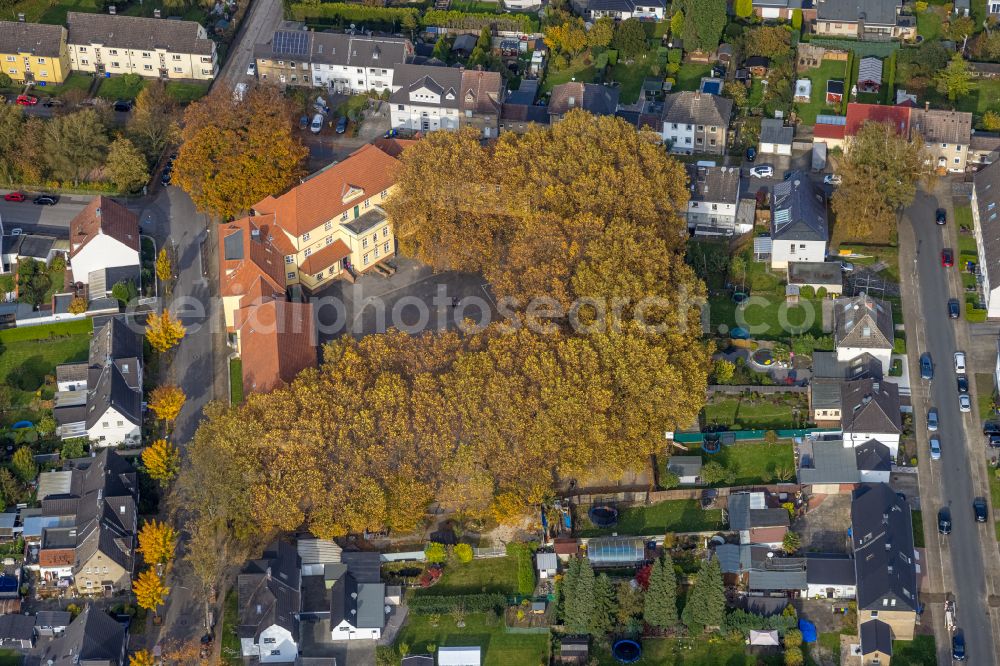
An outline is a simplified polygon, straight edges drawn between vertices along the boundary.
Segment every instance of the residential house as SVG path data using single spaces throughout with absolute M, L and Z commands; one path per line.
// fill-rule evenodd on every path
M 846 116 L 842 116 L 825 114 L 819 114 L 813 127 L 814 143 L 814 152 L 816 152 L 818 146 L 822 145 L 825 149 L 844 148 L 846 141 Z
M 834 304 L 834 341 L 838 361 L 847 362 L 867 354 L 878 360 L 883 371 L 890 369 L 894 337 L 894 327 L 890 303 L 875 298 L 863 292 L 855 297 L 838 299 Z
M 806 25 L 816 18 L 815 4 L 810 0 L 753 0 L 752 5 L 755 16 L 765 19 L 773 19 L 791 21 L 796 10 L 800 11 L 803 16 L 803 24 Z
M 218 72 L 218 61 L 215 42 L 210 38 L 202 25 L 194 21 L 162 19 L 117 15 L 69 12 L 67 18 L 70 66 L 73 70 L 93 73 L 100 78 L 106 75 L 135 74 L 150 78 L 169 79 L 212 80 Z
M 768 74 L 770 67 L 770 59 L 764 56 L 751 56 L 744 61 L 744 66 L 749 72 L 752 77 L 757 78 L 765 78 Z
M 887 484 L 864 484 L 853 493 L 851 509 L 851 536 L 856 575 L 858 620 L 862 633 L 872 630 L 864 625 L 879 620 L 889 626 L 892 640 L 912 640 L 918 605 L 916 563 L 910 505 Z
M 439 647 L 437 651 L 438 662 L 438 666 L 481 666 L 481 648 L 477 646 L 465 646 L 459 647 Z
M 335 163 L 313 174 L 285 193 L 265 198 L 251 208 L 251 219 L 260 231 L 260 238 L 270 244 L 266 261 L 268 276 L 283 288 L 299 285 L 311 294 L 337 279 L 354 280 L 358 274 L 375 268 L 395 254 L 395 238 L 392 225 L 381 206 L 393 190 L 398 160 L 378 147 L 370 144 L 362 147 L 341 162 Z M 227 326 L 230 326 L 229 308 L 235 308 L 244 292 L 223 295 Z M 277 280 L 273 268 L 274 256 L 284 256 L 284 283 Z
M 753 220 L 739 221 L 737 215 L 740 199 L 741 178 L 739 167 L 715 167 L 687 165 L 690 187 L 690 196 L 687 206 L 687 227 L 697 235 L 725 235 L 742 234 L 752 230 Z
M 138 217 L 124 206 L 105 196 L 97 196 L 79 213 L 70 221 L 70 242 L 69 265 L 72 271 L 74 282 L 89 283 L 92 274 L 113 268 L 129 268 L 137 271 L 140 264 L 140 237 Z
M 547 108 L 549 119 L 553 123 L 563 119 L 567 113 L 575 109 L 581 109 L 595 115 L 614 115 L 617 108 L 619 97 L 619 89 L 596 84 L 589 84 L 578 82 L 568 82 L 553 87 Z
M 331 641 L 353 640 L 379 640 L 386 623 L 386 589 L 380 574 L 380 555 L 375 552 L 344 552 L 341 557 L 346 569 L 336 578 L 331 589 L 332 606 L 330 615 Z
M 820 598 L 833 599 L 854 599 L 856 595 L 856 580 L 855 563 L 848 555 L 836 554 L 807 553 L 805 557 L 806 562 L 807 586 L 803 591 L 803 596 L 812 599 Z
M 1000 202 L 1000 160 L 980 169 L 974 176 L 971 206 L 978 257 L 976 272 L 988 318 L 1000 317 L 1000 222 L 998 218 Z
M 840 423 L 841 415 L 841 408 L 840 381 L 836 380 L 815 378 L 809 383 L 808 392 L 810 416 L 810 420 L 821 427 Z
M 849 142 L 858 132 L 863 125 L 868 122 L 876 122 L 889 124 L 893 127 L 898 135 L 909 139 L 910 133 L 910 120 L 911 108 L 904 106 L 886 106 L 875 104 L 848 103 L 844 132 L 844 141 Z
M 788 284 L 796 286 L 800 288 L 809 287 L 819 294 L 824 294 L 831 297 L 840 295 L 843 291 L 843 274 L 841 261 L 805 262 L 794 261 L 788 264 Z
M 30 650 L 34 644 L 34 630 L 35 618 L 29 615 L 13 614 L 2 614 L 0 618 L 0 646 L 22 650 Z
M 88 604 L 67 628 L 64 634 L 47 643 L 38 658 L 40 663 L 52 666 L 127 666 L 128 634 L 126 626 L 99 609 Z
M 993 17 L 1000 17 L 1000 0 L 987 0 L 986 9 L 988 16 Z
M 874 439 L 888 447 L 892 459 L 896 457 L 902 432 L 902 424 L 898 385 L 883 380 L 865 379 L 856 381 L 844 382 L 841 387 L 841 425 L 843 433 L 843 443 L 845 447 L 857 447 Z
M 892 469 L 892 453 L 889 447 L 880 441 L 873 439 L 854 448 L 861 483 L 889 483 Z
M 16 234 L 2 235 L 2 256 L 3 272 L 11 272 L 21 260 L 30 259 L 47 264 L 58 254 L 66 255 L 65 248 L 66 242 L 49 235 L 18 233 Z
M 855 0 L 823 0 L 817 3 L 816 19 L 813 25 L 815 34 L 828 37 L 844 37 L 875 41 L 883 41 L 893 39 L 907 40 L 915 38 L 917 34 L 915 17 L 902 14 L 903 0 L 866 0 L 862 2 Z
M 700 483 L 700 477 L 702 466 L 702 459 L 700 455 L 692 456 L 670 456 L 668 463 L 668 470 L 677 476 L 681 485 L 692 485 Z
M 751 565 L 748 572 L 746 586 L 748 594 L 752 596 L 775 597 L 783 596 L 793 598 L 800 596 L 802 590 L 807 588 L 807 572 L 805 559 L 797 557 L 783 557 L 767 549 L 751 548 Z
M 497 137 L 503 85 L 500 73 L 424 65 L 405 64 L 397 66 L 393 73 L 390 103 L 391 127 L 419 131 L 454 130 L 470 125 L 480 130 L 485 138 Z
M 71 622 L 72 618 L 71 613 L 64 611 L 40 611 L 35 615 L 34 630 L 36 635 L 40 638 L 48 638 L 57 637 L 63 635 Z
M 476 46 L 478 40 L 477 35 L 469 34 L 461 34 L 456 36 L 451 48 L 452 53 L 462 59 L 469 58 Z
M 295 545 L 279 539 L 263 553 L 262 559 L 248 562 L 237 578 L 238 611 L 239 621 L 237 632 L 240 640 L 242 657 L 258 658 L 261 663 L 293 662 L 298 654 L 298 615 L 300 608 L 300 561 Z
M 822 191 L 814 186 L 808 174 L 802 171 L 793 171 L 785 180 L 774 185 L 771 206 L 772 221 L 771 228 L 772 251 L 771 262 L 772 269 L 787 269 L 790 262 L 820 262 L 825 261 L 829 234 L 826 199 Z
M 998 155 L 997 151 L 1000 151 L 1000 134 L 988 132 L 974 132 L 971 138 L 969 148 L 969 155 L 967 161 L 967 167 L 974 167 L 978 169 L 997 160 Z
M 817 434 L 805 438 L 797 446 L 798 452 L 796 477 L 799 483 L 809 488 L 810 493 L 816 495 L 834 495 L 852 492 L 860 481 L 860 474 L 857 467 L 857 453 L 855 449 L 844 446 L 841 435 L 822 435 Z
M 862 666 L 885 666 L 891 663 L 893 634 L 892 627 L 887 623 L 880 620 L 871 620 L 860 625 L 860 638 L 861 662 Z
M 958 16 L 964 16 L 968 17 L 970 13 L 970 0 L 955 0 L 953 9 L 953 13 Z
M 57 378 L 61 376 L 68 390 L 60 390 L 56 395 L 53 413 L 57 424 L 57 432 L 62 439 L 86 437 L 98 447 L 140 444 L 143 412 L 142 339 L 123 316 L 112 316 L 94 331 L 90 346 L 89 358 L 86 363 L 67 364 L 57 367 Z
M 671 152 L 684 154 L 705 153 L 720 155 L 725 154 L 728 130 L 733 104 L 728 98 L 699 92 L 685 91 L 666 95 L 664 99 L 662 121 L 663 125 L 662 138 L 669 146 Z
M 559 560 L 556 552 L 536 553 L 536 567 L 538 571 L 540 579 L 550 579 L 555 577 L 558 573 L 558 564 Z
M 539 82 L 534 79 L 522 79 L 517 90 L 510 92 L 502 106 L 499 126 L 500 132 L 510 131 L 521 134 L 526 133 L 534 124 L 547 125 L 549 121 L 549 115 L 547 107 L 534 104 L 538 92 Z
M 66 30 L 63 26 L 15 21 L 0 21 L 0 61 L 2 65 L 1 71 L 17 83 L 28 83 L 32 82 L 50 84 L 62 83 L 69 74 L 70 64 Z
M 635 18 L 641 20 L 663 21 L 665 17 L 666 8 L 663 0 L 589 0 L 590 19 L 594 20 L 604 17 L 609 17 L 619 21 Z
M 927 162 L 939 170 L 960 173 L 965 171 L 970 157 L 970 146 L 972 139 L 972 113 L 938 109 L 930 109 L 928 102 L 925 109 L 911 109 L 910 114 L 910 124 L 911 134 L 922 136 Z
M 318 363 L 318 350 L 313 308 L 310 303 L 286 299 L 285 257 L 275 248 L 274 233 L 291 248 L 291 242 L 268 221 L 269 215 L 245 218 L 224 224 L 219 228 L 220 290 L 227 329 L 242 360 L 243 386 L 245 392 L 268 392 L 280 385 L 290 383 L 298 373 Z
M 129 590 L 136 557 L 136 536 L 138 529 L 138 484 L 136 471 L 131 464 L 112 450 L 102 449 L 92 457 L 67 461 L 61 470 L 44 472 L 39 475 L 37 496 L 41 504 L 41 533 L 37 540 L 29 545 L 26 566 L 39 572 L 41 589 L 74 588 L 77 595 L 108 595 Z M 70 625 L 64 637 L 69 637 L 75 626 Z M 52 625 L 52 633 L 57 633 L 58 623 Z
M 786 126 L 781 118 L 766 118 L 761 121 L 761 128 L 759 144 L 759 150 L 761 154 L 791 155 L 794 132 L 793 126 Z
M 767 506 L 765 492 L 739 492 L 729 495 L 727 511 L 730 531 L 739 533 L 741 544 L 765 545 L 771 548 L 780 548 L 790 525 L 788 511 L 782 508 L 771 508 Z

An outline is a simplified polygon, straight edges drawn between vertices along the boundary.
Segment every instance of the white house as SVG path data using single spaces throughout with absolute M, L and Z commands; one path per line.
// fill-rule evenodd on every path
M 392 79 L 392 94 L 389 100 L 391 127 L 415 131 L 456 130 L 465 126 L 473 126 L 480 130 L 485 138 L 495 138 L 499 130 L 499 116 L 503 84 L 499 73 L 434 66 L 406 64 L 395 67 Z
M 263 663 L 293 663 L 298 655 L 297 635 L 298 629 L 297 615 L 300 605 L 300 561 L 295 545 L 283 541 L 277 541 L 264 552 L 262 559 L 249 561 L 237 578 L 239 621 L 238 633 L 243 657 L 256 657 Z
M 632 18 L 660 21 L 665 19 L 665 6 L 662 0 L 592 0 L 589 4 L 590 19 L 608 17 L 618 20 L 626 20 Z
M 808 553 L 806 557 L 806 571 L 807 587 L 802 593 L 804 597 L 812 599 L 820 598 L 831 599 L 854 599 L 856 595 L 856 576 L 854 560 L 845 555 L 833 554 Z
M 688 165 L 690 197 L 687 206 L 687 217 L 688 229 L 699 235 L 730 235 L 746 233 L 752 229 L 752 218 L 745 223 L 737 223 L 737 211 L 739 206 L 741 182 L 739 167 L 715 167 Z
M 140 238 L 138 217 L 122 205 L 107 197 L 97 196 L 70 222 L 70 264 L 74 281 L 88 284 L 92 272 L 109 268 L 126 267 L 135 267 L 137 272 L 140 265 Z
M 987 5 L 987 12 L 990 16 L 995 17 L 1000 17 L 1000 0 L 988 0 Z
M 823 262 L 826 256 L 828 237 L 828 225 L 825 195 L 813 185 L 807 173 L 794 170 L 785 180 L 774 185 L 771 206 L 772 219 L 771 230 L 772 247 L 771 266 L 775 269 L 787 269 L 789 262 Z
M 725 154 L 728 130 L 733 104 L 732 100 L 722 96 L 694 91 L 684 91 L 666 95 L 664 99 L 662 139 L 668 145 L 671 152 L 684 154 L 705 153 L 720 155 Z
M 975 174 L 971 205 L 978 256 L 977 274 L 980 279 L 981 294 L 985 304 L 988 318 L 1000 318 L 1000 217 L 1000 161 L 988 165 Z
M 899 443 L 902 432 L 902 423 L 898 385 L 885 381 L 872 379 L 843 382 L 841 389 L 841 414 L 842 440 L 845 447 L 856 448 L 875 440 L 888 448 L 890 457 L 894 459 L 898 453 Z
M 794 134 L 794 128 L 790 126 L 785 126 L 783 120 L 779 118 L 767 118 L 762 120 L 759 147 L 759 153 L 764 154 L 772 154 L 790 156 L 792 151 L 792 146 Z
M 550 579 L 555 577 L 558 572 L 558 556 L 553 552 L 549 553 L 536 553 L 536 567 L 539 573 L 540 579 Z
M 380 92 L 391 88 L 394 68 L 406 62 L 413 54 L 413 48 L 409 40 L 398 38 L 361 36 L 336 33 L 314 32 L 310 61 L 313 85 L 325 86 L 338 93 L 359 94 L 374 90 Z
M 847 362 L 868 353 L 879 361 L 884 372 L 891 368 L 891 359 L 894 337 L 894 328 L 890 304 L 862 293 L 855 297 L 838 299 L 834 304 L 834 341 L 838 361 Z
M 463 647 L 439 647 L 437 651 L 438 661 L 438 666 L 481 666 L 481 648 L 478 646 L 473 646 Z
M 862 483 L 889 483 L 892 465 L 891 452 L 888 446 L 877 440 L 872 439 L 854 448 L 856 464 L 859 474 L 859 478 Z
M 380 558 L 378 553 L 368 552 L 348 552 L 342 554 L 341 559 L 345 569 L 332 585 L 332 602 L 330 615 L 331 641 L 355 640 L 379 640 L 386 621 L 386 589 L 380 575 Z

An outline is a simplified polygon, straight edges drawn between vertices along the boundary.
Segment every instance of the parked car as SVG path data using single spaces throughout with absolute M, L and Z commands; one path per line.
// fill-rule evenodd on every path
M 299 120 L 299 129 L 304 131 L 308 128 L 309 124 L 309 119 L 308 115 L 302 115 Z
M 248 65 L 246 73 L 250 76 L 255 76 L 256 74 L 256 66 L 255 62 L 251 61 Z
M 1000 422 L 994 421 L 986 421 L 983 425 L 983 434 L 989 436 L 996 436 L 1000 437 Z
M 170 185 L 172 176 L 170 171 L 164 170 L 161 176 L 161 185 L 165 187 Z
M 56 205 L 58 201 L 58 198 L 52 195 L 43 194 L 38 196 L 33 199 L 33 203 L 37 205 Z
M 313 116 L 313 118 L 309 128 L 311 132 L 315 134 L 319 134 L 322 128 L 324 116 L 318 113 Z
M 935 218 L 936 224 L 941 225 L 946 224 L 946 218 L 947 220 L 946 211 L 942 208 L 938 208 L 935 214 Z
M 940 534 L 945 535 L 950 534 L 952 529 L 952 524 L 950 512 L 948 508 L 942 507 L 938 513 L 938 529 Z
M 42 106 L 48 108 L 64 106 L 64 102 L 57 98 L 53 98 L 51 97 L 46 99 L 42 102 Z
M 948 315 L 950 319 L 958 319 L 960 316 L 960 305 L 958 299 L 949 299 L 947 305 Z
M 987 522 L 988 516 L 988 507 L 986 499 L 983 497 L 975 497 L 973 503 L 974 514 L 976 522 L 984 523 Z
M 116 112 L 126 113 L 131 111 L 133 105 L 130 100 L 118 99 L 113 104 L 113 110 Z
M 841 260 L 841 271 L 846 273 L 854 271 L 854 264 L 850 262 Z
M 24 202 L 27 198 L 25 194 L 20 192 L 12 192 L 4 195 L 4 200 L 10 202 Z
M 927 419 L 927 426 L 928 430 L 933 432 L 938 430 L 939 422 L 937 409 L 933 407 L 929 409 Z
M 969 385 L 967 375 L 959 375 L 957 378 L 957 386 L 959 393 L 969 393 Z
M 30 95 L 21 94 L 16 97 L 15 104 L 23 106 L 35 106 L 38 102 L 38 98 Z
M 952 658 L 956 661 L 966 661 L 966 647 L 963 633 L 957 629 L 952 638 Z
M 829 185 L 840 185 L 842 182 L 842 176 L 835 174 L 829 174 L 824 176 L 823 183 Z
M 933 380 L 933 367 L 931 355 L 926 352 L 920 356 L 920 364 L 921 378 L 927 380 Z
M 954 353 L 954 357 L 955 371 L 958 374 L 966 374 L 966 356 L 964 352 L 958 351 Z
M 936 434 L 929 439 L 930 445 L 930 454 L 932 460 L 941 460 L 941 446 L 939 437 Z
M 987 439 L 987 445 L 992 448 L 1000 448 L 1000 435 L 990 435 Z
M 752 147 L 748 147 L 746 151 L 746 160 L 750 162 L 754 162 L 756 158 L 757 154 L 756 148 Z
M 773 177 L 774 173 L 773 167 L 769 165 L 759 165 L 751 168 L 750 172 L 751 176 L 759 178 L 768 178 Z
M 944 248 L 941 253 L 941 265 L 944 267 L 951 267 L 954 265 L 953 260 L 953 251 L 949 248 Z
M 337 134 L 342 134 L 346 131 L 348 123 L 348 118 L 345 116 L 341 116 L 338 121 L 335 130 Z
M 960 412 L 966 413 L 971 412 L 971 401 L 969 395 L 965 393 L 961 393 L 959 396 L 959 404 Z

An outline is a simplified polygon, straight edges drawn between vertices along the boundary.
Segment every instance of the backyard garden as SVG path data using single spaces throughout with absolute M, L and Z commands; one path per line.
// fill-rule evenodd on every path
M 606 536 L 614 533 L 641 536 L 661 535 L 668 532 L 696 532 L 720 529 L 723 525 L 721 509 L 703 510 L 698 500 L 668 500 L 646 506 L 637 506 L 625 508 L 620 511 L 617 524 L 610 528 L 596 527 L 590 522 L 585 513 L 577 516 L 580 527 L 576 532 L 577 536 L 586 537 Z

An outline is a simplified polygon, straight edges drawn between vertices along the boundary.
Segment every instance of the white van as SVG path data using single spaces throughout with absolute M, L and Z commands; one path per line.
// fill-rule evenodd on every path
M 315 134 L 319 134 L 322 128 L 324 120 L 324 116 L 318 113 L 313 116 L 312 121 L 310 125 L 310 131 Z

